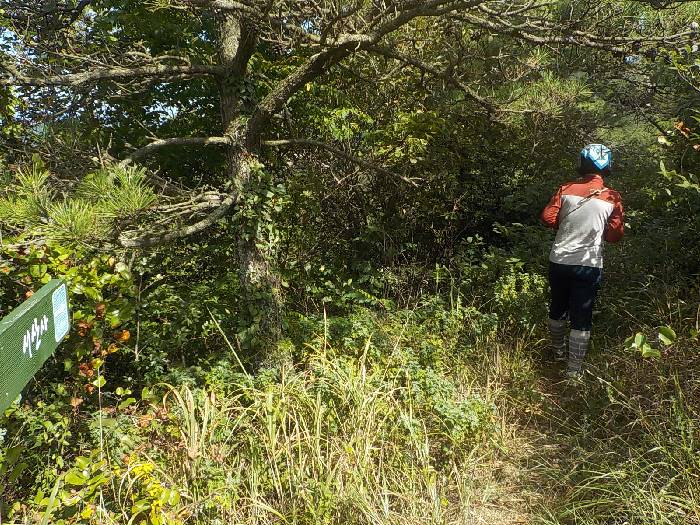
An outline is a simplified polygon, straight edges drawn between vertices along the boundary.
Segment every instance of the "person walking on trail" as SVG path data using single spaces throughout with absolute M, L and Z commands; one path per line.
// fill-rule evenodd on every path
M 567 377 L 580 377 L 591 335 L 593 305 L 602 278 L 603 258 L 603 241 L 614 243 L 623 238 L 624 228 L 623 206 L 619 193 L 605 186 L 604 177 L 611 173 L 612 155 L 610 149 L 601 144 L 589 144 L 581 151 L 579 161 L 579 179 L 561 186 L 541 213 L 541 219 L 546 226 L 558 230 L 549 257 L 549 278 L 551 297 L 548 320 L 552 349 L 558 360 L 566 360 L 566 347 L 567 317 L 570 323 L 567 371 Z

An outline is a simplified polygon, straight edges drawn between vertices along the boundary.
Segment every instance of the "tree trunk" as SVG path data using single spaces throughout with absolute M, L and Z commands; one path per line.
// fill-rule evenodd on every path
M 274 252 L 265 249 L 255 233 L 266 230 L 260 227 L 254 208 L 250 213 L 240 214 L 244 223 L 240 225 L 237 244 L 238 250 L 242 313 L 249 315 L 248 341 L 254 353 L 257 367 L 276 368 L 289 360 L 289 356 L 277 350 L 282 335 L 283 305 L 280 289 L 280 280 L 274 269 L 273 260 Z M 241 135 L 245 126 L 241 116 L 244 110 L 245 101 L 241 96 L 241 88 L 245 79 L 248 62 L 256 47 L 256 35 L 240 14 L 227 13 L 221 15 L 219 26 L 220 36 L 220 59 L 225 71 L 219 82 L 220 104 L 222 124 L 226 134 L 234 139 L 227 153 L 227 170 L 234 189 L 238 194 L 238 206 L 247 206 L 246 197 L 261 191 L 260 182 L 253 168 L 256 152 L 245 148 L 251 141 Z
M 268 231 L 267 225 L 261 223 L 259 204 L 262 200 L 255 204 L 240 202 L 243 207 L 251 206 L 242 215 L 244 223 L 240 224 L 238 242 L 239 271 L 241 287 L 243 292 L 242 304 L 248 316 L 250 324 L 248 340 L 256 354 L 256 365 L 260 368 L 278 368 L 290 360 L 290 356 L 279 350 L 279 343 L 281 339 L 284 311 L 281 290 L 281 280 L 274 267 L 276 256 L 276 249 L 273 242 L 259 236 L 261 232 Z M 238 170 L 237 185 L 242 196 L 267 193 L 266 178 L 261 179 L 244 158 Z

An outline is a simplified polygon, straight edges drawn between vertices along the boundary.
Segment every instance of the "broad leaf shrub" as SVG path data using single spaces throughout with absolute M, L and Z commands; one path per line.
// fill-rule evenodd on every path
M 18 305 L 54 277 L 65 281 L 69 289 L 73 329 L 68 340 L 61 345 L 58 357 L 62 362 L 63 370 L 90 379 L 109 355 L 128 350 L 128 343 L 131 337 L 130 324 L 134 316 L 136 289 L 131 272 L 126 264 L 109 255 L 91 256 L 76 249 L 67 248 L 54 244 L 28 244 L 24 246 L 5 248 L 0 266 L 2 302 L 6 305 Z M 85 388 L 90 394 L 93 389 Z
M 4 247 L 0 264 L 0 302 L 5 308 L 0 315 L 7 315 L 10 305 L 19 305 L 52 278 L 64 278 L 69 288 L 72 319 L 72 332 L 27 387 L 21 400 L 8 410 L 2 424 L 6 430 L 4 459 L 0 460 L 0 482 L 18 493 L 35 485 L 46 491 L 50 490 L 50 480 L 62 470 L 70 453 L 89 441 L 82 436 L 89 433 L 88 420 L 79 412 L 93 409 L 97 404 L 97 392 L 108 381 L 112 390 L 117 377 L 122 381 L 123 361 L 132 351 L 130 346 L 135 290 L 131 273 L 125 264 L 108 255 L 90 256 L 77 250 L 53 244 L 28 244 L 15 247 Z
M 500 277 L 494 285 L 494 294 L 495 310 L 499 313 L 503 324 L 516 326 L 522 329 L 533 329 L 546 319 L 547 287 L 547 282 L 544 277 L 536 273 L 524 272 L 514 267 L 510 272 Z

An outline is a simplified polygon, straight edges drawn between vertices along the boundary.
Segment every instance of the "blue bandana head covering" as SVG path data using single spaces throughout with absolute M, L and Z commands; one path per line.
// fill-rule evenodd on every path
M 580 170 L 583 171 L 590 170 L 598 173 L 610 170 L 612 163 L 612 154 L 610 149 L 604 145 L 600 144 L 589 144 L 583 148 L 580 154 Z

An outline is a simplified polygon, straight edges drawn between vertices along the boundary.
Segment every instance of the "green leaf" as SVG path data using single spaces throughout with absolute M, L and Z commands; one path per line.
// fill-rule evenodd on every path
M 132 514 L 135 515 L 139 514 L 143 512 L 146 512 L 150 510 L 151 506 L 150 502 L 146 499 L 143 499 L 136 501 L 132 507 Z
M 144 387 L 142 390 L 141 395 L 141 399 L 145 401 L 153 401 L 157 399 L 157 397 L 148 387 Z
M 52 515 L 53 508 L 55 504 L 58 493 L 60 486 L 60 477 L 56 482 L 54 486 L 50 497 L 46 505 L 46 510 L 39 525 L 47 525 Z
M 180 501 L 180 493 L 175 490 L 171 490 L 170 493 L 167 503 L 172 507 L 176 506 Z
M 23 462 L 16 465 L 8 476 L 7 480 L 9 484 L 13 484 L 17 481 L 28 466 L 27 462 Z
M 99 376 L 96 380 L 92 382 L 93 385 L 99 388 L 103 387 L 106 383 L 106 378 L 105 380 L 104 376 Z
M 675 331 L 671 327 L 667 326 L 662 326 L 664 327 L 659 328 L 659 340 L 665 345 L 670 345 L 674 343 L 677 337 Z
M 644 343 L 641 348 L 641 351 L 642 357 L 647 358 L 651 357 L 656 358 L 660 358 L 661 354 L 659 350 L 652 347 L 648 344 Z
M 71 470 L 66 474 L 65 479 L 65 483 L 76 486 L 81 486 L 85 485 L 86 481 L 86 477 L 80 472 L 75 470 Z
M 638 348 L 642 348 L 644 344 L 645 344 L 647 340 L 645 336 L 641 333 L 636 333 L 634 340 L 633 347 Z
M 121 409 L 127 408 L 129 406 L 135 403 L 136 403 L 136 399 L 132 397 L 130 397 L 118 404 L 118 408 Z

